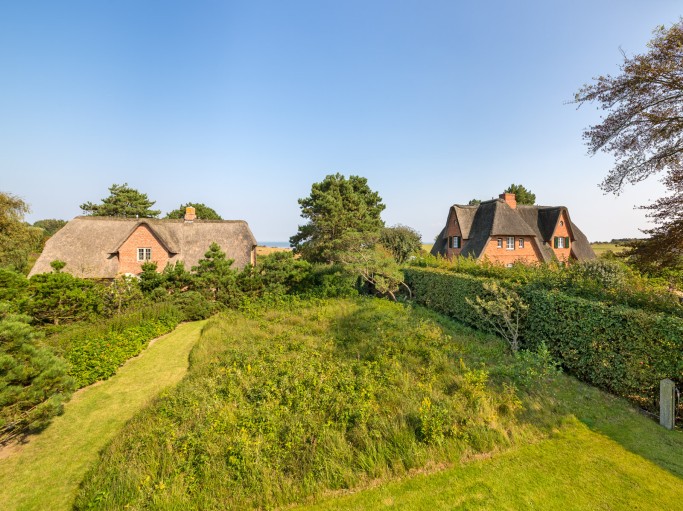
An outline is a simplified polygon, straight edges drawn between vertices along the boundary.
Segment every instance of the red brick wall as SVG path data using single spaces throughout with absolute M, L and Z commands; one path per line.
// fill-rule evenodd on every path
M 144 261 L 138 261 L 138 248 L 151 248 L 151 261 L 157 262 L 157 271 L 162 272 L 169 260 L 169 255 L 163 246 L 146 225 L 139 225 L 135 230 L 119 249 L 119 263 L 118 274 L 138 274 L 142 271 L 141 266 Z
M 455 212 L 451 209 L 449 214 L 445 236 L 446 236 L 446 257 L 451 258 L 459 255 L 464 247 L 466 242 L 462 238 L 462 233 L 456 218 Z M 452 236 L 461 236 L 461 247 L 456 249 L 449 248 L 448 242 L 448 238 Z
M 498 237 L 494 237 L 490 238 L 482 254 L 482 258 L 487 258 L 493 262 L 505 265 L 519 261 L 526 263 L 533 263 L 541 261 L 540 253 L 533 237 L 529 236 L 515 236 L 514 250 L 507 250 L 507 236 L 501 236 L 502 240 L 502 248 L 498 248 Z M 524 248 L 519 248 L 519 239 L 524 239 Z
M 571 239 L 568 245 L 561 249 L 556 249 L 554 239 L 556 237 L 561 237 L 565 238 L 570 236 L 568 225 L 568 219 L 564 210 L 559 219 L 552 237 L 550 241 L 550 245 L 558 260 L 562 261 L 566 261 L 570 258 L 571 246 Z

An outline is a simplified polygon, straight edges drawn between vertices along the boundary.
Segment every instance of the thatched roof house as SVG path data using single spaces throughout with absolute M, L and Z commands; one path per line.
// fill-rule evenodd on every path
M 158 271 L 162 271 L 168 263 L 183 262 L 188 270 L 197 264 L 213 242 L 217 243 L 230 259 L 234 259 L 233 267 L 240 268 L 255 263 L 255 253 L 256 241 L 246 222 L 239 220 L 235 221 L 201 220 L 195 219 L 193 208 L 189 208 L 184 219 L 145 219 L 84 216 L 74 218 L 48 240 L 42 253 L 28 275 L 51 272 L 50 262 L 60 260 L 66 263 L 64 270 L 75 276 L 86 278 L 111 279 L 124 274 L 139 274 L 143 263 L 147 261 L 157 262 Z
M 516 261 L 533 262 L 576 259 L 581 260 L 592 259 L 596 257 L 585 235 L 571 220 L 567 208 L 563 206 L 552 207 L 542 206 L 517 205 L 515 194 L 505 193 L 498 198 L 483 202 L 477 205 L 453 205 L 449 210 L 446 224 L 433 246 L 431 253 L 450 257 L 462 255 L 480 259 L 487 258 L 492 261 L 508 265 Z

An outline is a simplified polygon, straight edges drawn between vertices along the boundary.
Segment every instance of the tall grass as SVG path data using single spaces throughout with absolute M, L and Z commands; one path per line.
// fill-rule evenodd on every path
M 280 310 L 251 308 L 247 313 L 227 312 L 209 322 L 192 353 L 190 373 L 183 382 L 134 419 L 104 452 L 100 462 L 85 478 L 75 509 L 112 509 L 152 507 L 170 509 L 223 509 L 268 508 L 293 502 L 329 489 L 352 488 L 371 479 L 392 477 L 427 465 L 454 461 L 478 452 L 489 452 L 535 435 L 555 419 L 549 415 L 532 427 L 522 418 L 539 413 L 540 380 L 553 374 L 539 361 L 507 358 L 501 342 L 479 334 L 473 343 L 463 328 L 426 310 L 375 300 L 361 299 L 289 303 Z M 495 365 L 490 370 L 481 363 L 483 359 Z

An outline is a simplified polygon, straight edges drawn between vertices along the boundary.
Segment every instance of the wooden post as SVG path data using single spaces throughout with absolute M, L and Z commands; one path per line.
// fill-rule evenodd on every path
M 671 430 L 674 428 L 676 415 L 676 392 L 675 383 L 669 379 L 660 380 L 660 424 L 667 429 Z

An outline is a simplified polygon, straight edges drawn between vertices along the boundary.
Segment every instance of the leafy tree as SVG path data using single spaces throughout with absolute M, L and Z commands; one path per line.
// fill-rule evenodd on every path
M 396 293 L 402 285 L 412 296 L 409 287 L 403 282 L 403 274 L 391 253 L 379 244 L 378 236 L 370 237 L 354 232 L 350 232 L 345 235 L 342 240 L 344 248 L 337 253 L 337 259 L 343 266 L 346 271 L 359 277 L 367 286 L 370 292 L 384 296 L 388 296 L 396 301 Z
M 66 225 L 67 221 L 58 219 L 45 219 L 34 222 L 33 227 L 41 228 L 44 232 L 44 237 L 48 238 L 52 236 L 63 227 Z
M 422 247 L 421 235 L 415 230 L 410 227 L 403 225 L 396 225 L 396 226 L 385 228 L 380 232 L 379 243 L 392 254 L 397 263 L 402 264 L 407 261 L 410 256 L 420 251 Z
M 335 259 L 335 254 L 342 249 L 344 233 L 353 232 L 364 234 L 375 234 L 385 225 L 379 216 L 385 207 L 379 194 L 371 190 L 367 184 L 367 179 L 357 176 L 346 177 L 338 173 L 326 176 L 322 182 L 313 184 L 309 196 L 298 200 L 301 207 L 301 216 L 309 220 L 307 224 L 298 227 L 298 233 L 289 239 L 295 253 L 300 254 L 305 261 L 332 263 Z
M 536 196 L 531 191 L 527 189 L 522 185 L 517 185 L 513 183 L 503 192 L 508 193 L 512 193 L 516 195 L 516 203 L 526 205 L 534 205 L 536 201 Z
M 195 273 L 194 286 L 211 299 L 225 304 L 229 306 L 236 306 L 239 301 L 241 293 L 237 285 L 237 278 L 238 272 L 231 268 L 234 260 L 226 258 L 226 254 L 223 252 L 218 244 L 214 242 L 210 246 L 203 259 L 199 260 L 198 265 L 192 268 Z
M 185 215 L 187 207 L 195 207 L 195 213 L 198 219 L 209 220 L 222 220 L 221 216 L 213 209 L 202 203 L 187 203 L 170 212 L 164 217 L 170 219 L 182 219 Z
M 683 18 L 668 28 L 661 26 L 655 30 L 647 52 L 631 57 L 624 55 L 618 76 L 605 75 L 595 78 L 593 83 L 585 85 L 575 94 L 575 102 L 580 106 L 586 103 L 597 103 L 607 114 L 600 123 L 589 127 L 583 134 L 591 154 L 601 151 L 614 155 L 615 163 L 600 186 L 607 192 L 619 193 L 625 183 L 636 183 L 656 173 L 666 172 L 664 183 L 673 194 L 645 207 L 658 226 L 645 232 L 651 236 L 649 240 L 633 243 L 631 253 L 635 260 L 646 265 L 664 266 L 679 264 L 683 241 Z
M 22 271 L 26 269 L 30 253 L 37 249 L 42 236 L 42 230 L 30 226 L 24 222 L 24 215 L 30 211 L 29 206 L 20 198 L 8 193 L 0 192 L 0 267 L 7 267 Z
M 0 310 L 0 445 L 13 439 L 42 429 L 49 424 L 51 418 L 62 413 L 64 403 L 70 396 L 74 389 L 74 382 L 67 374 L 66 364 L 46 348 L 38 347 L 36 343 L 37 334 L 29 324 L 30 317 L 8 314 L 6 310 Z
M 97 288 L 100 293 L 100 298 L 102 302 L 102 312 L 107 316 L 112 316 L 119 314 L 125 310 L 140 304 L 142 301 L 143 296 L 140 289 L 139 280 L 133 276 L 120 276 L 108 284 Z
M 466 301 L 489 326 L 494 331 L 507 341 L 512 352 L 516 354 L 520 346 L 520 337 L 529 307 L 515 291 L 506 288 L 494 282 L 483 284 L 484 296 L 476 296 L 474 301 L 465 297 Z
M 0 268 L 0 301 L 5 301 L 12 304 L 14 307 L 27 296 L 28 280 L 23 274 L 7 268 Z
M 158 263 L 151 261 L 146 261 L 141 266 L 141 273 L 138 275 L 139 279 L 139 287 L 143 293 L 149 293 L 160 287 L 164 284 L 164 277 L 157 271 Z
M 481 200 L 477 199 L 471 199 L 468 203 L 468 205 L 472 206 L 481 204 Z
M 149 209 L 155 204 L 155 201 L 150 201 L 147 195 L 129 187 L 125 182 L 123 185 L 114 184 L 109 188 L 110 196 L 103 199 L 101 204 L 95 204 L 91 202 L 84 203 L 80 207 L 85 215 L 100 216 L 144 218 L 157 218 L 161 211 Z

